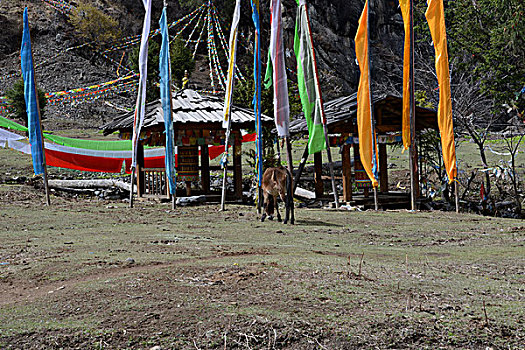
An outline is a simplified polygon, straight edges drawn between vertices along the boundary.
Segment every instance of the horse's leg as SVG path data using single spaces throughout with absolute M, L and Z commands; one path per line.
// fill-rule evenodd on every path
M 261 217 L 261 222 L 265 222 L 263 221 L 265 220 L 267 215 L 268 197 L 266 193 L 264 193 L 263 212 L 263 213 Z
M 280 222 L 282 221 L 281 215 L 279 211 L 278 200 L 278 196 L 274 196 L 274 204 L 277 216 L 277 221 Z

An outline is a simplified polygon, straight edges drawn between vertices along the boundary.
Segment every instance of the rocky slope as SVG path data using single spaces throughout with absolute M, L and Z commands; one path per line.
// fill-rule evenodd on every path
M 20 77 L 19 54 L 23 6 L 29 5 L 32 40 L 35 64 L 40 64 L 35 71 L 39 86 L 46 91 L 60 91 L 97 84 L 116 79 L 116 66 L 85 47 L 63 52 L 82 43 L 67 20 L 67 16 L 57 11 L 46 2 L 34 0 L 28 3 L 20 0 L 0 2 L 0 20 L 2 27 L 0 34 L 0 97 Z M 354 38 L 364 1 L 351 2 L 344 0 L 310 0 L 309 8 L 321 75 L 322 88 L 327 99 L 354 92 L 357 87 L 359 71 L 355 61 Z M 371 1 L 372 15 L 371 35 L 373 39 L 374 57 L 374 73 L 377 80 L 388 79 L 382 72 L 391 72 L 400 77 L 399 67 L 403 36 L 401 18 L 396 1 L 375 1 Z M 133 106 L 134 92 L 110 95 L 98 100 L 80 104 L 68 103 L 46 107 L 45 113 L 48 119 L 46 127 L 52 129 L 98 127 L 121 112 L 120 107 L 129 108 Z M 142 2 L 138 0 L 107 1 L 103 0 L 90 1 L 118 20 L 124 35 L 140 34 L 143 16 Z M 295 70 L 295 59 L 293 55 L 293 40 L 296 10 L 296 0 L 283 0 L 285 39 L 288 60 L 287 65 Z M 247 64 L 251 65 L 250 40 L 254 37 L 249 2 L 244 0 L 241 25 L 246 43 L 241 50 L 239 56 Z M 197 0 L 168 1 L 170 20 L 181 17 L 203 3 Z M 207 83 L 208 65 L 202 55 L 191 82 L 203 88 Z M 262 35 L 264 51 L 269 39 L 269 0 L 263 0 L 261 4 L 261 16 L 264 29 Z M 223 25 L 227 28 L 233 0 L 214 0 L 215 4 L 224 18 Z M 156 28 L 163 2 L 155 1 L 151 27 Z

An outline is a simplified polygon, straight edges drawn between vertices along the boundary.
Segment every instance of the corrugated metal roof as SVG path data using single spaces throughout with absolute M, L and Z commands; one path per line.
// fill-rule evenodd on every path
M 173 94 L 172 105 L 174 123 L 222 123 L 224 101 L 216 97 L 201 95 L 193 90 L 187 89 Z M 150 127 L 164 123 L 163 111 L 159 100 L 146 104 L 146 111 L 144 121 L 144 128 Z M 103 126 L 104 133 L 108 134 L 118 130 L 131 129 L 133 125 L 134 112 L 129 112 L 117 117 L 112 121 Z M 232 124 L 253 123 L 255 122 L 253 111 L 248 109 L 232 106 Z M 264 115 L 262 117 L 263 122 L 271 122 L 272 119 Z
M 339 124 L 344 123 L 351 119 L 356 119 L 357 111 L 357 92 L 351 95 L 338 98 L 325 103 L 324 108 L 329 130 Z M 383 115 L 386 122 L 390 122 L 394 125 L 401 125 L 401 115 L 402 97 L 384 94 L 373 97 L 374 109 L 379 107 L 384 109 Z M 418 129 L 429 128 L 437 128 L 437 115 L 435 111 L 426 108 L 416 107 L 416 126 Z M 306 121 L 302 114 L 290 123 L 290 133 L 303 133 L 308 131 Z

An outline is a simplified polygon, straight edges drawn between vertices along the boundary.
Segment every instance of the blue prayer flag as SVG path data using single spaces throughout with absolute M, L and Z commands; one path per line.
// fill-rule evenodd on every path
M 252 10 L 252 19 L 254 23 L 256 33 L 255 38 L 254 65 L 254 75 L 255 89 L 253 101 L 255 118 L 255 127 L 257 136 L 256 141 L 257 165 L 258 185 L 262 186 L 263 167 L 262 144 L 261 106 L 261 71 L 260 48 L 260 29 L 259 6 L 259 0 L 251 0 Z
M 175 194 L 176 188 L 174 149 L 174 134 L 172 116 L 170 89 L 170 74 L 171 76 L 170 66 L 169 40 L 166 7 L 164 7 L 159 23 L 161 31 L 162 39 L 159 62 L 160 80 L 160 91 L 161 101 L 164 117 L 166 138 L 165 157 L 165 162 L 166 172 L 169 183 L 169 189 L 171 194 Z
M 24 93 L 28 123 L 29 138 L 31 146 L 31 151 L 35 176 L 44 173 L 44 160 L 42 136 L 40 122 L 39 109 L 34 72 L 28 17 L 28 9 L 26 6 L 23 16 L 23 31 L 21 51 L 21 65 L 24 84 Z

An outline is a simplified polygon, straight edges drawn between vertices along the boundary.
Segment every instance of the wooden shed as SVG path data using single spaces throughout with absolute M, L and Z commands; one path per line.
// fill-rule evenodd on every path
M 357 94 L 337 98 L 324 104 L 331 147 L 342 147 L 342 163 L 343 201 L 350 202 L 357 197 L 352 194 L 353 183 L 362 192 L 361 200 L 366 201 L 371 183 L 363 169 L 359 154 L 357 120 Z M 379 174 L 379 190 L 386 202 L 387 193 L 390 197 L 397 196 L 405 200 L 405 195 L 390 193 L 388 183 L 387 156 L 387 144 L 401 143 L 402 107 L 402 97 L 390 95 L 380 95 L 373 98 L 373 107 L 376 133 L 378 138 Z M 416 106 L 416 130 L 433 129 L 438 129 L 436 111 Z M 314 177 L 316 198 L 323 196 L 322 156 L 321 152 L 314 154 L 314 163 L 315 173 Z M 290 128 L 291 134 L 308 134 L 305 118 L 301 116 L 296 118 L 291 124 Z M 353 173 L 350 151 L 353 146 L 354 152 L 354 166 Z
M 210 171 L 220 169 L 210 166 L 209 157 L 209 150 L 211 146 L 224 146 L 225 136 L 225 130 L 222 126 L 224 101 L 216 97 L 202 95 L 193 90 L 186 89 L 173 94 L 172 107 L 175 143 L 177 147 L 177 182 L 182 181 L 186 183 L 185 195 L 196 194 L 203 194 L 210 195 Z M 164 114 L 160 101 L 155 101 L 146 105 L 144 124 L 141 131 L 137 162 L 137 179 L 138 197 L 151 196 L 168 196 L 166 189 L 165 168 L 145 168 L 143 146 L 165 146 L 165 137 Z M 242 166 L 241 162 L 242 148 L 242 140 L 241 129 L 254 129 L 255 125 L 254 111 L 232 105 L 231 124 L 231 139 L 230 143 L 233 147 L 233 166 L 228 168 L 233 169 L 234 179 L 234 193 L 229 193 L 229 198 L 242 199 Z M 102 127 L 105 135 L 118 131 L 122 139 L 131 139 L 133 128 L 134 111 L 121 115 Z M 271 118 L 262 115 L 263 126 L 270 126 L 274 123 Z M 199 179 L 202 187 L 198 189 L 191 189 L 191 183 Z

